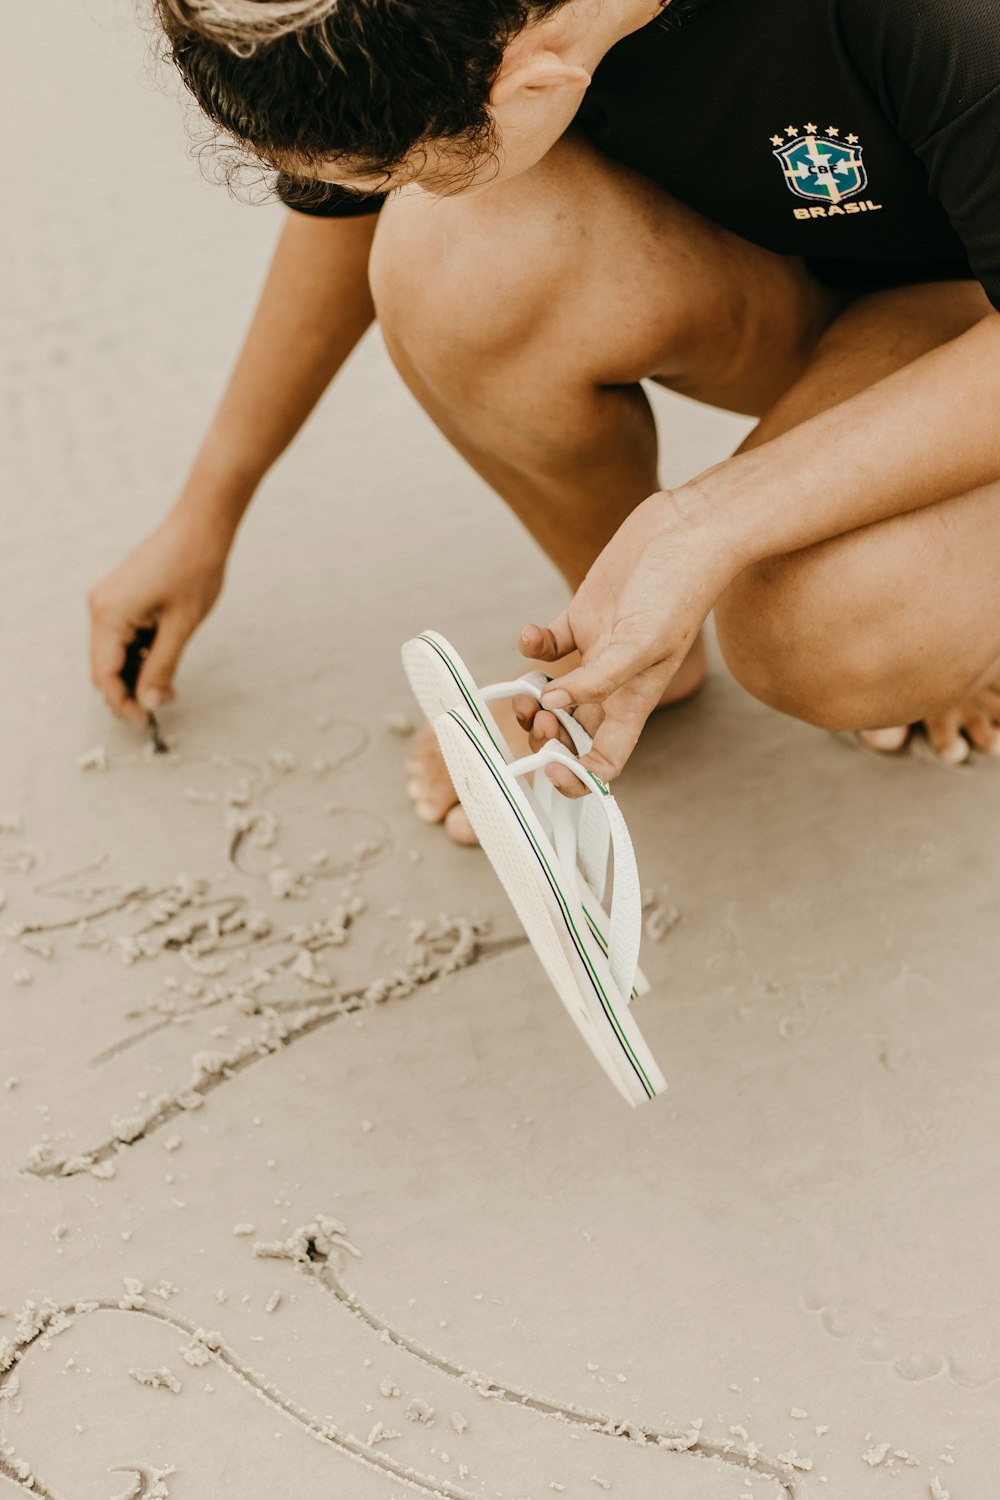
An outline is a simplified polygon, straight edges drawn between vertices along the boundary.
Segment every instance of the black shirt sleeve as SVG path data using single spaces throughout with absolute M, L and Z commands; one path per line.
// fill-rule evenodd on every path
M 387 195 L 354 193 L 337 185 L 313 181 L 306 181 L 281 174 L 274 185 L 278 199 L 288 207 L 300 213 L 315 217 L 334 218 L 358 217 L 378 213 Z
M 1000 6 L 996 0 L 839 0 L 844 43 L 899 133 L 927 169 L 929 193 L 941 205 L 965 247 L 972 271 L 1000 311 Z

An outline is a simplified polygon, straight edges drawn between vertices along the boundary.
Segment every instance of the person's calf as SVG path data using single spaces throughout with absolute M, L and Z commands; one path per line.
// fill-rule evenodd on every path
M 728 666 L 743 687 L 766 705 L 823 729 L 858 733 L 866 747 L 890 754 L 904 749 L 919 726 L 934 754 L 948 763 L 962 763 L 974 749 L 993 755 L 1000 754 L 1000 659 L 983 662 L 982 653 L 955 651 L 944 641 L 926 641 L 907 631 L 887 589 L 880 593 L 877 578 L 850 572 L 845 547 L 839 547 L 842 570 L 837 601 L 824 586 L 824 575 L 837 549 L 837 543 L 792 557 L 771 559 L 739 578 L 716 608 L 719 645 Z

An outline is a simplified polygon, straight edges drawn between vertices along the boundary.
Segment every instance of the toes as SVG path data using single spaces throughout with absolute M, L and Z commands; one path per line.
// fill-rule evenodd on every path
M 1000 726 L 1000 688 L 990 688 L 982 692 L 978 699 L 993 722 L 995 726 Z
M 429 725 L 425 725 L 417 742 L 405 763 L 407 777 L 406 790 L 418 816 L 427 823 L 440 823 L 457 803 L 457 797 L 435 735 Z
M 423 723 L 404 763 L 407 773 L 411 776 L 421 776 L 428 764 L 438 762 L 442 759 L 436 736 L 430 724 Z
M 900 726 L 883 729 L 859 732 L 859 738 L 865 745 L 874 750 L 884 753 L 896 753 L 904 748 L 910 738 L 910 726 Z
M 457 844 L 464 847 L 473 847 L 478 846 L 478 839 L 464 810 L 460 805 L 456 804 L 450 810 L 444 820 L 445 830 L 450 838 Z
M 932 750 L 937 757 L 948 764 L 957 765 L 967 761 L 971 754 L 971 746 L 961 732 L 962 716 L 959 711 L 955 710 L 929 718 L 924 722 L 927 738 Z
M 437 824 L 442 822 L 450 809 L 442 807 L 441 804 L 424 799 L 414 801 L 414 810 L 418 818 L 429 824 Z
M 962 727 L 976 749 L 991 756 L 1000 756 L 1000 730 L 990 716 L 976 705 L 969 705 L 962 711 Z
M 407 782 L 407 794 L 413 803 L 418 816 L 424 821 L 432 823 L 440 822 L 458 801 L 452 782 L 442 761 L 440 768 L 431 773 L 410 777 Z

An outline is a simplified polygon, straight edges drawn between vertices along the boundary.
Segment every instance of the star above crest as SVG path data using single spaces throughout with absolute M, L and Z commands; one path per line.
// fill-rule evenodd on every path
M 797 125 L 790 124 L 784 127 L 784 136 L 776 133 L 770 137 L 771 145 L 777 148 L 786 144 L 785 137 L 790 140 L 800 136 L 817 137 L 837 142 L 841 141 L 841 127 L 831 124 L 826 126 L 823 132 L 815 122 L 810 121 L 804 125 L 801 131 Z M 849 146 L 858 146 L 860 137 L 852 132 L 843 137 L 843 141 Z

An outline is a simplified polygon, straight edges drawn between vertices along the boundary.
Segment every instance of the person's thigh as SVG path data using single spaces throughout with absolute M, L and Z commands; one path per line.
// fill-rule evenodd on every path
M 776 255 L 735 236 L 682 205 L 653 183 L 608 159 L 579 137 L 564 137 L 532 171 L 469 195 L 434 200 L 412 189 L 391 200 L 382 213 L 370 266 L 376 306 L 391 351 L 410 382 L 423 387 L 429 398 L 475 401 L 483 383 L 503 383 L 516 401 L 511 375 L 530 373 L 532 388 L 623 386 L 650 377 L 702 402 L 760 416 L 802 375 L 817 341 L 846 299 L 821 286 L 798 259 Z
M 991 681 L 1000 667 L 1000 474 L 997 483 L 858 530 L 786 556 L 766 559 L 738 577 L 718 602 L 715 613 L 720 645 L 733 674 L 756 696 L 796 716 L 834 728 L 857 729 L 915 721 L 954 707 Z M 768 412 L 744 446 L 756 448 L 866 388 L 967 330 L 991 311 L 980 286 L 968 281 L 899 288 L 862 298 L 842 314 L 822 337 L 804 373 Z

